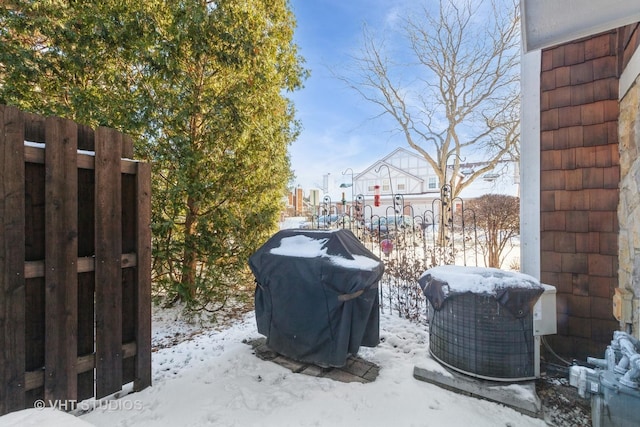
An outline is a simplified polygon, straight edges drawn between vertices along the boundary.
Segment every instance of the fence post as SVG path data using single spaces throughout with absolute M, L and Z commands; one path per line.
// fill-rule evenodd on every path
M 0 281 L 0 415 L 12 411 L 23 409 L 25 404 L 25 280 L 24 274 L 25 262 L 25 199 L 24 130 L 23 115 L 17 108 L 0 106 L 0 187 L 2 191 L 0 197 Z
M 122 335 L 122 272 L 121 267 L 122 245 L 121 175 L 120 166 L 122 134 L 113 129 L 102 127 L 95 130 L 95 242 L 96 328 L 98 332 L 96 338 L 96 398 L 100 398 L 121 390 L 123 373 Z
M 139 391 L 151 385 L 152 374 L 151 369 L 151 282 L 151 165 L 147 163 L 138 163 L 136 179 L 137 197 L 137 239 L 136 243 L 137 263 L 136 318 L 136 341 L 137 345 L 134 386 L 134 390 Z
M 77 127 L 74 122 L 56 117 L 46 118 L 45 130 L 46 147 L 45 152 L 45 347 L 45 370 L 44 395 L 45 401 L 77 399 L 77 376 L 76 372 L 78 315 L 78 274 L 77 269 L 78 247 L 78 183 L 77 160 Z

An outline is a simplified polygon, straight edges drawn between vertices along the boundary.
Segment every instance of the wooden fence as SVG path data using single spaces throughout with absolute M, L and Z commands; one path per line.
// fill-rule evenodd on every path
M 0 414 L 31 407 L 38 398 L 47 402 L 64 401 L 80 401 L 92 397 L 101 398 L 122 389 L 122 385 L 132 382 L 136 391 L 151 385 L 151 311 L 150 164 L 133 161 L 132 139 L 112 129 L 101 127 L 94 130 L 66 119 L 36 116 L 8 106 L 0 107 Z

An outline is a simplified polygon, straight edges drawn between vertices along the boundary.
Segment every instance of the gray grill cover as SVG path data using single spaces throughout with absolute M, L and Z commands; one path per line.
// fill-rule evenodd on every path
M 349 230 L 341 229 L 333 231 L 295 230 L 281 230 L 273 236 L 249 258 L 249 265 L 256 279 L 255 308 L 258 332 L 266 336 L 268 347 L 278 353 L 299 361 L 312 363 L 322 366 L 344 366 L 348 356 L 356 354 L 360 346 L 375 347 L 379 341 L 379 307 L 378 284 L 384 270 L 384 264 L 372 253 Z

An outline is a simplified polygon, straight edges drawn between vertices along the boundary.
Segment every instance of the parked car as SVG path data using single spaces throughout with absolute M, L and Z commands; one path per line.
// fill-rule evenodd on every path
M 364 223 L 367 230 L 373 234 L 387 235 L 391 232 L 400 230 L 413 231 L 417 228 L 412 217 L 405 215 L 398 215 L 396 216 L 378 217 L 373 219 L 373 221 Z
M 322 215 L 318 217 L 315 224 L 316 228 L 331 228 L 332 226 L 336 225 L 339 219 L 339 215 L 335 214 L 330 214 L 332 215 Z

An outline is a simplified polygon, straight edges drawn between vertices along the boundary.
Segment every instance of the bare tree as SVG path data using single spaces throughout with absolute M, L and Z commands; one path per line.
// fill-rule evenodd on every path
M 475 243 L 480 245 L 485 259 L 485 263 L 487 267 L 501 268 L 501 265 L 506 255 L 505 251 L 513 238 L 519 235 L 520 224 L 519 215 L 519 198 L 507 195 L 489 194 L 469 201 L 466 208 L 467 211 L 473 211 L 475 214 L 477 227 L 481 234 L 481 238 Z
M 366 99 L 380 108 L 380 116 L 389 115 L 397 125 L 396 130 L 402 134 L 409 146 L 421 154 L 433 168 L 441 183 L 447 186 L 448 197 L 454 198 L 473 181 L 494 168 L 500 160 L 512 159 L 519 140 L 519 9 L 517 0 L 439 0 L 437 12 L 431 12 L 426 4 L 418 14 L 411 14 L 403 20 L 401 39 L 407 43 L 410 58 L 402 63 L 397 62 L 399 58 L 407 58 L 404 54 L 395 54 L 392 60 L 384 42 L 379 40 L 365 27 L 363 49 L 354 59 L 353 74 L 339 77 Z M 482 158 L 483 165 L 471 173 L 461 174 L 467 154 Z

